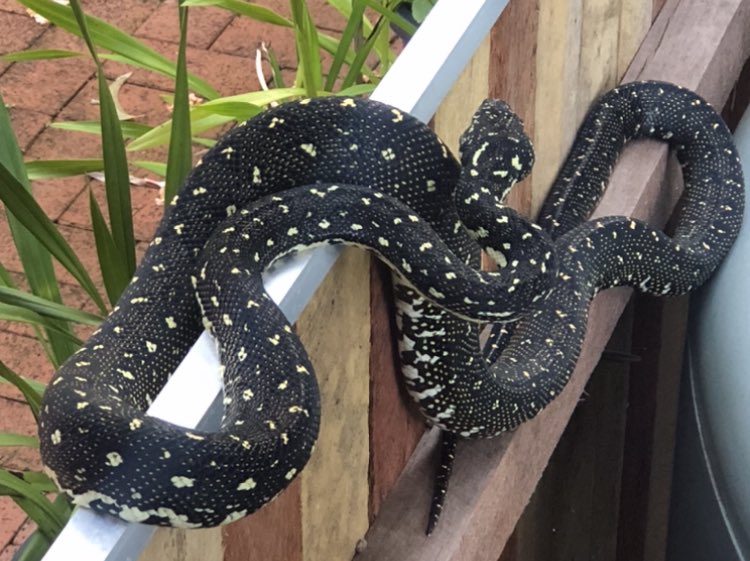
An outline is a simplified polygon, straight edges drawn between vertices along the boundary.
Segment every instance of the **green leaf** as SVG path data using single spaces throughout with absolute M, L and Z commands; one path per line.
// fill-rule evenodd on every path
M 194 116 L 209 115 L 220 115 L 228 117 L 232 120 L 240 122 L 244 121 L 262 112 L 263 108 L 255 104 L 242 101 L 225 101 L 217 100 L 214 102 L 209 102 L 205 104 L 194 107 L 192 113 Z
M 81 53 L 73 51 L 52 49 L 48 49 L 46 50 L 30 50 L 8 53 L 0 56 L 0 59 L 2 59 L 13 62 L 18 62 L 55 59 L 81 56 Z
M 42 395 L 46 388 L 46 385 L 42 383 L 32 379 L 25 377 L 19 377 L 35 391 L 41 395 Z M 1 376 L 0 377 L 0 384 L 12 384 L 11 382 Z
M 168 144 L 171 136 L 172 124 L 171 119 L 155 127 L 147 133 L 133 140 L 127 147 L 127 151 L 138 151 Z M 194 134 L 210 130 L 223 125 L 233 120 L 228 116 L 214 114 L 197 117 L 191 110 L 190 115 L 191 119 L 191 129 Z
M 41 530 L 37 529 L 26 539 L 23 546 L 14 557 L 12 561 L 41 561 L 51 546 L 51 539 L 44 535 L 44 534 Z
M 0 433 L 0 447 L 17 447 L 22 446 L 26 447 L 39 448 L 39 443 L 38 438 L 31 436 L 9 433 Z
M 354 97 L 367 95 L 373 92 L 376 87 L 376 84 L 369 83 L 365 84 L 356 84 L 347 88 L 341 90 L 335 94 L 336 96 L 349 97 Z
M 292 17 L 294 25 L 298 62 L 298 72 L 302 73 L 304 86 L 308 97 L 315 97 L 322 88 L 322 73 L 320 61 L 318 33 L 304 0 L 291 0 Z
M 0 361 L 0 377 L 6 380 L 16 387 L 21 392 L 30 408 L 34 416 L 37 421 L 42 401 L 42 394 L 23 378 L 6 366 L 4 362 Z
M 101 310 L 105 310 L 104 304 L 89 274 L 69 245 L 25 188 L 13 175 L 4 164 L 0 162 L 0 198 L 7 208 L 18 220 L 74 277 Z M 40 259 L 39 253 L 36 258 Z
M 55 318 L 73 322 L 80 324 L 96 326 L 104 319 L 100 316 L 69 307 L 63 304 L 42 298 L 10 286 L 0 286 L 0 302 L 9 305 L 21 307 L 35 312 L 44 317 Z
M 265 51 L 266 56 L 268 61 L 271 68 L 273 83 L 275 88 L 285 88 L 286 86 L 282 72 L 278 61 L 272 48 L 268 47 Z
M 140 160 L 138 160 L 132 163 L 138 167 L 146 170 L 156 174 L 162 177 L 166 176 L 166 164 L 159 162 Z
M 250 3 L 237 0 L 183 0 L 182 5 L 187 7 L 210 6 L 217 6 L 233 12 L 237 14 L 247 16 L 254 20 L 284 27 L 293 27 L 292 22 L 273 11 L 267 8 Z
M 136 262 L 129 175 L 127 158 L 117 108 L 96 51 L 95 45 L 87 25 L 87 20 L 78 0 L 70 0 L 70 7 L 97 68 L 98 93 L 99 97 L 106 196 L 112 237 L 115 254 L 109 257 L 122 263 L 128 279 L 135 270 Z M 110 285 L 107 290 L 112 304 L 116 301 L 109 292 Z M 121 276 L 117 271 L 116 276 Z
M 89 201 L 92 226 L 100 269 L 107 294 L 110 302 L 115 303 L 131 278 L 128 270 L 119 258 L 119 252 L 112 235 L 108 228 L 98 204 L 91 190 L 89 190 Z
M 191 130 L 194 135 L 225 124 L 233 120 L 245 120 L 251 116 L 255 105 L 258 113 L 262 111 L 262 107 L 274 102 L 279 102 L 305 95 L 305 90 L 301 88 L 281 88 L 265 91 L 251 92 L 217 99 L 193 107 L 190 112 Z M 169 141 L 173 121 L 169 120 L 155 127 L 150 131 L 142 136 L 133 140 L 128 146 L 128 151 L 137 151 L 164 145 Z M 234 108 L 242 107 L 241 114 L 236 114 L 230 117 L 226 114 L 229 107 Z M 228 105 L 237 103 L 244 105 Z
M 41 493 L 56 493 L 60 491 L 57 486 L 48 475 L 42 472 L 34 471 L 25 471 L 21 473 L 21 478 L 37 491 Z
M 188 8 L 179 7 L 180 39 L 178 49 L 177 71 L 175 82 L 175 92 L 172 116 L 172 127 L 169 144 L 164 193 L 165 201 L 172 201 L 192 168 L 192 157 L 191 144 L 183 140 L 191 138 L 190 106 L 187 79 L 186 49 L 188 22 Z
M 351 7 L 346 26 L 343 32 L 331 64 L 325 84 L 326 91 L 332 91 L 337 78 L 345 61 L 355 37 L 359 32 L 362 27 L 364 18 L 365 6 L 362 2 L 354 2 Z
M 347 73 L 342 83 L 342 88 L 347 88 L 353 85 L 360 77 L 363 73 L 363 69 L 367 58 L 372 50 L 379 34 L 385 25 L 385 19 L 381 17 L 377 22 L 374 28 L 365 41 L 359 48 L 354 59 L 350 65 Z M 371 2 L 367 0 L 355 0 L 354 8 L 363 7 Z
M 101 135 L 101 126 L 100 121 L 73 121 L 69 122 L 56 122 L 49 125 L 53 128 L 93 134 Z M 140 136 L 150 131 L 152 127 L 144 124 L 127 121 L 121 122 L 121 129 L 122 133 L 125 138 L 132 138 Z
M 425 19 L 429 12 L 433 7 L 436 0 L 412 0 L 411 10 L 412 16 L 414 20 L 421 23 Z
M 61 296 L 50 253 L 45 247 L 43 241 L 38 239 L 39 232 L 25 220 L 29 218 L 25 211 L 8 203 L 8 199 L 18 197 L 34 206 L 37 219 L 41 221 L 62 239 L 31 195 L 31 187 L 23 161 L 22 155 L 12 130 L 9 113 L 0 96 L 0 164 L 10 183 L 0 180 L 0 199 L 5 204 L 10 228 L 14 243 L 30 288 L 33 293 L 53 301 L 61 302 Z M 42 333 L 36 333 L 55 365 L 63 362 L 76 348 L 67 337 L 59 337 L 56 333 L 47 333 L 48 346 Z M 62 322 L 57 325 L 58 330 L 71 332 L 69 327 Z
M 99 48 L 111 51 L 115 56 L 106 56 L 137 67 L 144 68 L 172 78 L 175 76 L 175 67 L 172 62 L 130 35 L 111 25 L 93 16 L 86 16 L 86 24 L 89 30 L 92 42 Z M 60 5 L 50 0 L 19 0 L 19 3 L 43 16 L 52 23 L 80 37 L 81 32 L 71 7 Z M 218 98 L 218 93 L 204 81 L 192 76 L 189 79 L 191 89 L 203 97 L 209 99 Z
M 43 495 L 26 482 L 4 469 L 0 469 L 0 488 L 4 494 L 10 495 L 37 524 L 40 531 L 49 539 L 53 540 L 68 520 L 60 514 L 52 503 Z
M 29 179 L 33 181 L 38 180 L 67 177 L 81 175 L 91 172 L 104 170 L 104 161 L 100 159 L 81 159 L 79 160 L 38 160 L 26 162 L 26 169 Z
M 46 318 L 35 312 L 22 307 L 0 303 L 0 320 L 21 323 L 25 323 L 46 329 L 49 332 L 57 333 L 71 341 L 76 347 L 80 346 L 81 342 L 78 338 L 69 331 L 61 328 L 57 325 L 57 321 Z
M 388 22 L 393 24 L 400 28 L 412 36 L 416 31 L 416 27 L 397 13 L 395 9 L 401 2 L 394 2 L 391 8 L 384 6 L 376 0 L 362 0 L 369 8 L 386 18 Z M 413 9 L 414 4 L 412 4 Z

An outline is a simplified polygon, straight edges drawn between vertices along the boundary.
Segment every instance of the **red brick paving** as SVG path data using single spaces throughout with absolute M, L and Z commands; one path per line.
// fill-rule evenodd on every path
M 94 67 L 87 55 L 75 58 L 14 64 L 0 61 L 0 92 L 10 109 L 13 126 L 25 155 L 31 159 L 100 157 L 98 137 L 48 128 L 50 122 L 98 118 Z M 254 62 L 255 52 L 262 42 L 270 44 L 286 69 L 296 66 L 291 31 L 251 21 L 214 8 L 196 8 L 191 11 L 188 57 L 190 70 L 208 82 L 224 96 L 259 89 Z M 81 177 L 35 182 L 33 191 L 42 208 L 57 223 L 63 236 L 70 242 L 97 283 L 101 285 L 89 224 L 88 192 L 90 188 L 99 202 L 104 201 L 101 183 Z M 177 51 L 178 30 L 176 0 L 127 0 L 117 3 L 117 10 L 106 0 L 84 0 L 84 10 L 132 34 L 172 60 Z M 86 53 L 82 40 L 52 26 L 37 24 L 15 0 L 0 0 L 0 54 L 27 49 L 66 49 Z M 157 125 L 170 117 L 164 98 L 173 86 L 167 78 L 107 61 L 104 68 L 109 79 L 133 71 L 118 97 L 125 111 L 140 116 L 139 121 Z M 0 359 L 21 374 L 37 380 L 48 380 L 53 370 L 29 327 L 0 321 Z M 8 561 L 33 527 L 8 497 L 0 497 L 0 561 Z M 159 192 L 150 186 L 134 186 L 132 193 L 138 251 L 141 256 L 163 210 L 154 202 Z M 35 434 L 34 420 L 18 393 L 6 385 L 0 385 L 0 431 Z M 3 212 L 0 216 L 0 260 L 21 286 L 24 282 Z M 334 34 L 344 29 L 344 19 L 323 0 L 308 0 L 318 27 Z M 0 465 L 15 469 L 40 468 L 36 450 L 0 448 Z M 69 274 L 60 272 L 63 297 L 68 306 L 96 311 Z M 131 162 L 137 159 L 166 160 L 164 147 L 130 155 Z M 266 0 L 260 3 L 289 18 L 287 0 Z M 91 328 L 77 328 L 77 333 L 83 338 Z M 134 175 L 145 176 L 145 172 L 133 168 Z

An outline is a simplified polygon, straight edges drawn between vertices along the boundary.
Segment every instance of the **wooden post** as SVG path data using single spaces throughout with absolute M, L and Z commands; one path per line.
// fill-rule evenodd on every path
M 510 435 L 493 440 L 466 443 L 459 450 L 449 500 L 440 528 L 429 538 L 423 537 L 424 518 L 418 509 L 429 500 L 434 432 L 424 437 L 395 488 L 386 500 L 367 537 L 368 547 L 355 558 L 359 561 L 483 560 L 495 561 L 516 524 L 568 420 L 628 298 L 630 290 L 616 289 L 600 294 L 592 305 L 588 333 L 578 366 L 568 387 L 548 409 Z M 734 0 L 708 4 L 697 0 L 667 1 L 624 79 L 654 78 L 675 81 L 697 91 L 714 104 L 722 104 L 750 51 L 750 0 Z M 574 127 L 556 128 L 573 117 L 565 98 L 570 95 L 566 86 L 572 79 L 550 62 L 550 58 L 569 63 L 582 55 L 569 38 L 569 27 L 557 43 L 547 37 L 560 31 L 552 22 L 578 22 L 581 6 L 550 1 L 549 5 L 540 2 L 538 50 L 535 131 L 537 150 L 542 151 L 540 143 L 551 147 L 550 162 L 558 162 L 565 138 Z M 666 150 L 651 142 L 631 148 L 621 161 L 597 214 L 625 214 L 650 220 L 655 224 L 663 224 L 680 194 L 678 189 L 661 189 L 666 163 Z M 595 84 L 594 73 L 584 73 L 586 83 Z M 544 77 L 554 74 L 561 78 L 555 82 L 544 82 Z M 543 61 L 542 45 L 546 40 L 548 47 Z M 547 111 L 554 105 L 560 113 Z M 550 138 L 540 132 L 549 129 Z

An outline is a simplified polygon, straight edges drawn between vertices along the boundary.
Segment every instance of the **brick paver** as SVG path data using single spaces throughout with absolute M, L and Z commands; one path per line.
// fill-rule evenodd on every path
M 29 63 L 0 63 L 0 92 L 10 109 L 13 126 L 27 159 L 101 157 L 98 136 L 47 128 L 51 122 L 98 119 L 97 95 L 94 69 L 81 40 L 53 26 L 37 24 L 15 0 L 0 0 L 0 54 L 27 49 L 66 49 L 85 53 L 81 57 Z M 260 89 L 254 62 L 256 49 L 264 42 L 272 47 L 286 70 L 296 66 L 292 30 L 255 22 L 215 8 L 196 8 L 191 11 L 188 56 L 189 69 L 212 85 L 222 96 Z M 69 241 L 98 285 L 102 286 L 90 229 L 89 189 L 105 211 L 103 185 L 96 180 L 80 177 L 36 182 L 33 193 L 49 217 L 57 223 L 63 236 Z M 178 36 L 176 0 L 125 0 L 116 4 L 106 0 L 83 0 L 84 10 L 130 33 L 172 60 L 176 57 Z M 105 70 L 109 80 L 132 71 L 118 98 L 124 110 L 139 117 L 140 122 L 156 125 L 170 118 L 164 98 L 172 89 L 171 79 L 107 60 Z M 29 327 L 0 321 L 0 360 L 21 374 L 40 381 L 49 380 L 53 370 Z M 155 202 L 159 192 L 154 186 L 140 185 L 131 189 L 139 257 L 143 251 L 162 215 L 163 207 Z M 11 500 L 0 496 L 0 561 L 8 561 L 33 527 Z M 34 435 L 36 429 L 33 418 L 17 391 L 0 383 L 0 430 Z M 0 260 L 20 286 L 25 284 L 4 214 L 0 212 Z M 324 0 L 308 0 L 318 27 L 334 35 L 342 30 L 346 21 Z M 0 448 L 0 465 L 15 469 L 40 468 L 36 450 Z M 96 311 L 86 295 L 57 264 L 64 301 L 72 307 Z M 137 159 L 166 161 L 166 148 L 157 148 L 129 155 L 131 162 Z M 258 2 L 289 18 L 288 0 L 266 0 Z M 79 337 L 86 337 L 92 328 L 75 328 Z M 147 172 L 133 168 L 132 174 L 146 178 Z

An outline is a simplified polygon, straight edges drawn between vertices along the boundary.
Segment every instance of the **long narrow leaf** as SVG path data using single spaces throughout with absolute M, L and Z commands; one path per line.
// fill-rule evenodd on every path
M 42 383 L 32 379 L 24 377 L 20 377 L 28 386 L 40 395 L 42 395 L 46 388 L 46 385 Z M 13 384 L 10 381 L 0 376 L 0 384 Z
M 33 233 L 34 237 L 70 272 L 101 310 L 105 312 L 105 306 L 89 274 L 69 245 L 33 198 L 13 175 L 4 164 L 0 163 L 0 198 L 7 208 L 27 230 Z
M 41 406 L 42 394 L 24 379 L 9 368 L 0 360 L 0 377 L 6 380 L 12 384 L 21 392 L 28 404 L 32 413 L 37 421 Z
M 86 43 L 97 68 L 98 88 L 100 111 L 106 194 L 111 230 L 111 236 L 114 243 L 115 259 L 121 260 L 129 278 L 135 270 L 136 261 L 129 174 L 126 153 L 117 108 L 106 80 L 102 66 L 97 54 L 95 45 L 88 28 L 87 22 L 78 0 L 71 0 L 70 7 L 79 26 L 80 32 Z
M 54 128 L 73 131 L 101 135 L 101 125 L 100 121 L 71 121 L 69 122 L 56 122 L 49 125 Z M 152 127 L 144 124 L 127 121 L 121 121 L 121 129 L 122 133 L 125 138 L 134 138 L 142 135 L 150 131 Z
M 35 437 L 11 433 L 0 433 L 0 447 L 19 447 L 21 446 L 26 447 L 39 448 L 39 443 L 38 438 Z
M 150 131 L 142 136 L 135 139 L 128 145 L 127 151 L 138 151 L 168 144 L 171 136 L 172 126 L 172 121 L 171 119 L 155 127 Z M 215 114 L 200 116 L 196 116 L 191 110 L 191 131 L 195 134 L 216 128 L 234 120 L 229 116 Z
M 237 14 L 247 16 L 254 20 L 284 27 L 293 27 L 292 22 L 268 8 L 250 3 L 237 0 L 183 0 L 182 5 L 187 7 L 210 6 L 215 6 L 220 7 Z
M 325 90 L 332 91 L 336 80 L 346 59 L 346 54 L 348 53 L 356 35 L 362 27 L 362 22 L 364 18 L 365 6 L 362 2 L 353 2 L 346 26 L 343 33 L 329 69 L 325 85 Z
M 130 35 L 111 25 L 93 16 L 86 16 L 86 22 L 92 41 L 97 47 L 108 50 L 122 57 L 128 63 L 174 78 L 175 74 L 175 67 L 172 62 Z M 19 3 L 41 15 L 54 24 L 76 35 L 81 36 L 81 32 L 71 7 L 60 5 L 51 0 L 19 0 Z M 204 81 L 192 76 L 189 79 L 191 89 L 203 97 L 209 99 L 218 98 L 218 93 Z
M 21 478 L 33 488 L 41 493 L 55 493 L 59 491 L 57 486 L 47 474 L 37 471 L 25 471 L 21 473 Z
M 401 2 L 394 2 L 391 7 L 384 6 L 376 0 L 363 0 L 364 3 L 370 8 L 385 18 L 388 22 L 397 26 L 410 35 L 413 35 L 416 31 L 416 27 L 407 20 L 398 14 L 395 9 Z
M 39 529 L 35 531 L 25 540 L 23 548 L 14 556 L 13 561 L 42 561 L 51 544 L 51 539 L 44 535 L 45 534 Z
M 44 331 L 36 325 L 31 325 L 37 340 L 43 348 L 52 365 L 57 368 L 63 360 L 63 356 L 56 356 L 45 337 Z M 26 297 L 43 300 L 46 300 L 23 291 L 18 290 L 16 284 L 3 264 L 0 262 L 0 290 L 8 289 L 19 293 Z M 66 336 L 71 333 L 70 329 L 66 329 Z M 57 305 L 61 305 L 51 301 L 47 301 Z
M 347 74 L 342 83 L 342 88 L 346 88 L 352 86 L 358 78 L 362 75 L 366 60 L 373 47 L 382 28 L 385 24 L 385 19 L 380 18 L 363 45 L 357 50 L 357 54 L 349 67 Z
M 166 176 L 166 164 L 159 162 L 141 160 L 137 160 L 133 162 L 135 166 L 139 167 L 146 170 L 156 174 L 162 177 Z
M 197 134 L 225 124 L 233 120 L 245 120 L 251 116 L 251 105 L 257 106 L 258 112 L 262 111 L 262 107 L 274 102 L 279 102 L 305 95 L 305 90 L 301 88 L 283 88 L 264 91 L 251 92 L 222 98 L 193 107 L 190 112 L 192 134 Z M 155 127 L 150 131 L 142 136 L 133 140 L 128 146 L 128 151 L 137 151 L 164 145 L 169 141 L 173 121 L 169 120 Z M 243 103 L 247 111 L 236 119 L 225 115 L 229 103 Z M 212 111 L 217 106 L 217 112 Z
M 97 315 L 72 308 L 65 305 L 30 294 L 11 286 L 0 286 L 0 303 L 21 307 L 35 312 L 45 317 L 60 319 L 80 324 L 96 326 L 102 321 L 102 317 Z
M 367 95 L 371 93 L 375 89 L 376 85 L 371 83 L 365 84 L 356 84 L 347 88 L 346 88 L 339 91 L 334 95 L 339 96 L 354 97 Z
M 18 62 L 55 59 L 81 56 L 81 53 L 73 51 L 53 49 L 46 50 L 30 50 L 8 53 L 0 56 L 0 59 L 13 62 Z
M 191 144 L 183 140 L 191 138 L 189 94 L 187 80 L 186 48 L 188 23 L 188 9 L 184 7 L 179 7 L 180 38 L 179 42 L 174 100 L 172 116 L 172 127 L 168 151 L 167 172 L 165 179 L 165 201 L 171 201 L 177 193 L 180 187 L 189 173 L 192 166 L 192 159 Z
M 298 72 L 300 68 L 304 79 L 304 86 L 308 97 L 315 97 L 322 88 L 322 76 L 319 52 L 319 44 L 317 32 L 304 0 L 291 0 L 292 16 L 294 25 L 298 59 Z
M 27 483 L 21 479 L 11 474 L 6 470 L 0 468 L 0 485 L 11 491 L 14 496 L 25 500 L 21 503 L 24 509 L 37 522 L 39 529 L 43 531 L 47 537 L 53 539 L 66 522 L 65 518 L 61 517 L 52 504 L 46 497 L 35 490 Z
M 10 275 L 9 271 L 6 268 L 1 262 L 0 265 L 0 286 L 7 287 L 16 288 L 16 284 Z
M 26 162 L 26 169 L 29 179 L 33 181 L 38 180 L 67 177 L 81 175 L 96 171 L 101 171 L 104 167 L 104 162 L 100 159 L 82 159 L 78 160 L 39 160 Z
M 126 266 L 118 257 L 119 252 L 113 237 L 108 228 L 98 204 L 91 191 L 89 191 L 90 214 L 100 268 L 106 292 L 111 303 L 115 303 L 128 283 L 131 276 Z
M 278 61 L 275 55 L 273 50 L 269 47 L 266 51 L 268 62 L 271 68 L 273 83 L 275 88 L 282 88 L 286 87 L 283 75 Z
M 24 164 L 21 152 L 11 128 L 10 117 L 2 98 L 0 96 L 0 165 L 8 175 L 12 184 L 6 184 L 0 179 L 0 198 L 5 203 L 8 220 L 15 247 L 32 293 L 53 301 L 61 302 L 61 296 L 49 249 L 45 247 L 44 242 L 38 239 L 39 232 L 24 221 L 29 217 L 19 213 L 19 208 L 14 209 L 7 201 L 6 197 L 18 196 L 34 204 L 38 210 L 37 217 L 57 233 L 44 213 L 38 206 L 31 195 L 31 188 Z M 54 364 L 59 364 L 75 351 L 75 347 L 67 337 L 60 337 L 55 333 L 44 334 L 37 331 L 37 336 Z M 63 322 L 58 322 L 56 326 L 58 330 L 71 332 L 69 327 Z
M 77 347 L 81 344 L 80 340 L 68 330 L 62 329 L 58 326 L 56 321 L 46 318 L 31 310 L 17 306 L 0 303 L 0 320 L 18 323 L 25 323 L 46 329 L 47 331 L 56 333 L 67 339 Z

